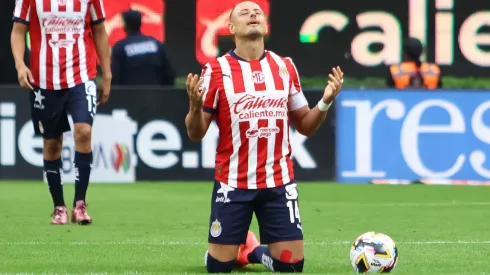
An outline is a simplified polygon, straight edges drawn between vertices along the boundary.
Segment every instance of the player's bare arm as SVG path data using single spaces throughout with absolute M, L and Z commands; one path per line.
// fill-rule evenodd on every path
M 212 114 L 202 111 L 203 101 L 203 97 L 205 90 L 201 90 L 202 81 L 198 75 L 189 74 L 187 78 L 186 83 L 187 93 L 189 97 L 190 103 L 189 113 L 187 115 L 185 121 L 188 137 L 193 141 L 198 141 L 202 139 L 205 135 L 207 131 L 212 120 Z
M 328 75 L 330 79 L 324 90 L 323 96 L 319 107 L 318 103 L 312 110 L 307 105 L 297 110 L 290 112 L 290 120 L 299 133 L 306 136 L 310 136 L 315 133 L 326 119 L 328 106 L 330 106 L 335 98 L 341 90 L 343 81 L 343 73 L 340 67 L 332 68 L 332 73 Z
M 28 30 L 28 26 L 25 24 L 17 22 L 14 22 L 11 34 L 11 46 L 13 55 L 15 62 L 15 66 L 18 73 L 18 81 L 21 87 L 26 89 L 33 90 L 31 83 L 33 82 L 33 78 L 32 74 L 30 70 L 26 65 L 24 61 L 25 47 L 26 47 L 25 40 L 25 35 Z
M 110 94 L 111 87 L 112 75 L 110 63 L 110 49 L 108 40 L 108 36 L 106 30 L 104 22 L 102 22 L 92 26 L 92 32 L 98 58 L 100 62 L 103 74 L 102 81 L 100 85 L 101 89 L 101 93 L 99 96 L 99 101 L 97 105 L 105 103 L 108 99 Z

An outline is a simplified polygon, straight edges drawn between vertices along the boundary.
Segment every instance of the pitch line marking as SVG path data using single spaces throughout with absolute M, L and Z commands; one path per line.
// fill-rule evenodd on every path
M 373 207 L 438 207 L 461 206 L 490 206 L 490 202 L 464 202 L 453 201 L 449 202 L 427 202 L 425 203 L 409 202 L 377 203 L 367 203 L 345 202 L 321 202 L 319 203 L 323 205 L 340 206 L 368 207 L 372 206 Z M 311 202 L 313 204 L 317 204 L 320 202 Z
M 173 241 L 151 242 L 125 241 L 117 242 L 42 242 L 32 241 L 30 242 L 6 242 L 0 243 L 1 246 L 34 245 L 32 246 L 41 245 L 77 245 L 84 246 L 82 245 L 91 246 L 114 245 L 137 245 L 160 246 L 204 246 L 208 244 L 204 242 Z M 433 241 L 406 241 L 396 242 L 397 244 L 408 245 L 436 245 L 438 244 L 447 245 L 449 244 L 453 245 L 484 244 L 490 244 L 490 240 L 478 241 L 453 241 L 435 240 Z M 318 246 L 341 245 L 348 245 L 352 244 L 352 241 L 334 241 L 330 242 L 305 242 L 305 246 Z

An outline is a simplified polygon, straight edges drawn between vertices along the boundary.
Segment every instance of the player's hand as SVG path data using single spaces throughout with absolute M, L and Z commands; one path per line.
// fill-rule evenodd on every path
M 17 68 L 18 76 L 18 81 L 21 87 L 27 89 L 31 90 L 30 91 L 34 90 L 34 89 L 31 84 L 32 82 L 33 84 L 33 77 L 31 72 L 29 68 L 24 64 L 25 65 L 22 65 Z
M 329 79 L 328 84 L 325 88 L 323 98 L 323 102 L 326 104 L 330 104 L 335 98 L 338 95 L 342 88 L 344 74 L 343 73 L 339 66 L 336 66 L 338 67 L 332 68 L 332 74 L 329 74 Z
M 202 80 L 199 75 L 195 75 L 189 74 L 186 81 L 187 93 L 189 97 L 191 110 L 199 110 L 201 109 L 203 105 L 203 101 L 204 89 L 201 90 Z
M 98 97 L 97 108 L 100 104 L 104 104 L 109 98 L 111 87 L 112 76 L 103 76 L 101 83 L 99 84 L 98 93 Z

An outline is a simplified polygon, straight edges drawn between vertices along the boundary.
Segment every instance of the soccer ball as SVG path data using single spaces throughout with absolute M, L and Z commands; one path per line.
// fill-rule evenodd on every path
M 393 240 L 388 235 L 377 232 L 367 232 L 358 237 L 351 246 L 350 255 L 350 260 L 353 267 L 357 273 L 388 273 L 394 270 L 398 262 L 398 250 Z

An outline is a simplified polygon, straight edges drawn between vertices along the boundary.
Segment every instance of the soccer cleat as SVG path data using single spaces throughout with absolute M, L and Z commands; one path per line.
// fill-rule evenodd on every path
M 81 225 L 87 225 L 91 223 L 92 222 L 92 218 L 87 214 L 86 209 L 87 205 L 84 201 L 80 200 L 76 202 L 76 206 L 72 209 L 71 218 L 72 223 L 77 223 Z
M 248 256 L 253 250 L 259 246 L 260 246 L 260 242 L 258 240 L 255 234 L 251 231 L 249 231 L 247 235 L 246 243 L 241 245 L 240 245 L 236 262 L 239 267 L 244 267 L 249 264 Z
M 51 224 L 56 225 L 61 225 L 68 224 L 68 217 L 67 210 L 65 206 L 56 206 L 52 214 L 52 217 Z

